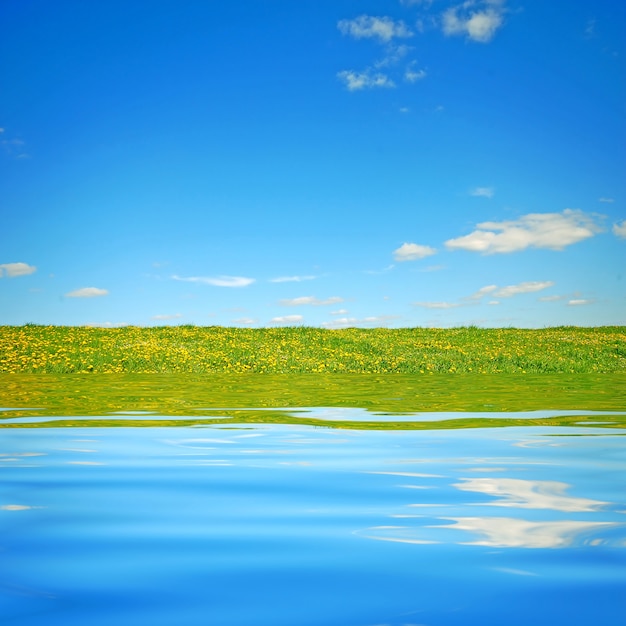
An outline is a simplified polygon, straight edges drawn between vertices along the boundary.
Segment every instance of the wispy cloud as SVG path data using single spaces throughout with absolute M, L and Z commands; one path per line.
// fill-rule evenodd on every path
M 289 315 L 283 316 L 275 317 L 271 319 L 271 323 L 281 323 L 294 324 L 302 322 L 304 319 L 302 315 Z
M 344 315 L 348 314 L 349 311 L 347 309 L 343 309 L 343 308 L 335 311 L 331 311 L 330 314 L 331 315 Z
M 179 281 L 205 284 L 214 286 L 239 288 L 240 287 L 245 287 L 255 282 L 255 279 L 243 277 L 231 276 L 203 277 L 181 277 L 173 274 L 172 279 Z
M 554 281 L 528 281 L 513 285 L 507 286 L 496 290 L 493 295 L 502 298 L 510 297 L 521 294 L 530 293 L 541 291 L 554 285 Z
M 374 38 L 384 42 L 388 42 L 395 38 L 410 38 L 413 34 L 403 21 L 396 21 L 389 17 L 385 16 L 381 17 L 362 15 L 352 20 L 344 19 L 339 21 L 337 27 L 344 35 L 348 35 L 357 39 L 366 38 Z
M 64 297 L 79 298 L 88 298 L 105 296 L 109 294 L 108 290 L 94 287 L 85 287 L 66 293 Z
M 17 159 L 24 159 L 29 157 L 25 150 L 25 143 L 22 139 L 8 136 L 5 128 L 0 128 L 0 145 L 5 154 L 10 158 Z
M 300 282 L 304 281 L 313 280 L 317 278 L 316 276 L 287 276 L 274 278 L 268 281 L 274 283 L 295 282 Z
M 614 203 L 614 199 L 611 197 L 600 197 L 598 200 L 599 202 L 604 203 Z
M 626 220 L 622 220 L 622 221 L 614 224 L 612 228 L 612 232 L 618 237 L 622 238 L 626 238 Z
M 33 266 L 20 262 L 12 263 L 0 264 L 0 278 L 6 277 L 11 278 L 20 276 L 29 275 L 35 272 L 37 268 Z
M 478 224 L 476 230 L 468 235 L 446 241 L 445 246 L 451 250 L 460 249 L 487 254 L 516 252 L 530 247 L 561 250 L 568 246 L 593 236 L 602 230 L 592 217 L 577 209 L 567 209 L 560 213 L 535 213 L 525 215 L 516 220 L 500 222 L 486 222 Z
M 490 295 L 498 289 L 497 285 L 489 285 L 481 288 L 469 296 L 464 299 L 469 300 L 479 300 L 488 295 Z
M 337 75 L 340 80 L 342 80 L 349 91 L 356 91 L 365 89 L 380 88 L 391 88 L 395 87 L 394 81 L 385 74 L 378 72 L 373 72 L 370 68 L 360 72 L 349 70 L 340 71 Z
M 492 40 L 497 30 L 503 25 L 504 7 L 504 2 L 497 0 L 485 0 L 481 2 L 474 0 L 469 0 L 450 8 L 442 14 L 442 26 L 444 34 L 448 36 L 464 35 L 469 39 L 477 42 L 486 43 Z
M 177 319 L 184 317 L 180 313 L 176 313 L 174 314 L 162 314 L 154 315 L 151 319 L 159 321 L 163 321 Z
M 587 305 L 593 303 L 593 300 L 589 299 L 583 299 L 580 298 L 576 299 L 570 299 L 567 304 L 569 306 L 580 306 Z
M 417 61 L 412 61 L 408 66 L 405 71 L 404 75 L 404 79 L 408 82 L 413 83 L 423 79 L 427 76 L 427 72 L 423 69 L 416 69 Z
M 405 243 L 393 252 L 394 258 L 396 261 L 401 262 L 411 261 L 421 259 L 436 254 L 436 249 L 429 246 L 412 243 Z
M 406 39 L 415 35 L 403 21 L 384 16 L 380 17 L 362 15 L 352 20 L 345 19 L 338 22 L 337 27 L 342 33 L 355 39 L 372 39 L 383 46 L 384 56 L 373 62 L 363 70 L 343 70 L 337 73 L 337 77 L 343 82 L 349 91 L 357 91 L 378 88 L 396 88 L 396 81 L 404 81 L 408 83 L 415 83 L 426 77 L 426 69 L 418 68 L 416 59 L 404 61 L 413 49 L 410 45 L 396 43 L 396 39 Z
M 495 193 L 494 187 L 477 187 L 470 191 L 470 196 L 481 197 L 492 198 Z
M 480 303 L 485 297 L 498 298 L 506 298 L 521 294 L 536 292 L 541 291 L 555 284 L 551 281 L 528 281 L 517 284 L 501 287 L 493 284 L 484 286 L 468 296 L 464 296 L 455 302 L 445 301 L 428 301 L 414 302 L 412 305 L 430 309 L 450 309 L 465 306 L 474 306 Z M 500 302 L 492 299 L 487 304 L 492 305 L 496 305 Z
M 243 325 L 250 325 L 255 324 L 258 320 L 251 318 L 247 317 L 244 317 L 233 320 L 233 323 Z
M 324 300 L 320 300 L 312 296 L 306 296 L 304 297 L 299 297 L 292 299 L 284 299 L 279 301 L 279 304 L 286 306 L 300 306 L 304 305 L 319 306 L 323 306 L 335 304 L 343 302 L 343 298 L 336 296 L 331 297 Z
M 361 326 L 378 327 L 387 325 L 391 321 L 398 318 L 400 316 L 390 315 L 381 315 L 377 316 L 369 316 L 361 319 L 353 317 L 345 317 L 321 323 L 321 326 L 325 328 L 334 329 Z

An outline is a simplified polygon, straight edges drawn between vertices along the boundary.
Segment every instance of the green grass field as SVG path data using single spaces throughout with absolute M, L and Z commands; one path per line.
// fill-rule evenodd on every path
M 626 327 L 559 327 L 532 329 L 462 327 L 449 329 L 408 328 L 402 329 L 356 329 L 330 330 L 308 327 L 261 328 L 257 329 L 183 326 L 102 328 L 27 325 L 23 326 L 0 326 L 0 373 L 214 373 L 221 372 L 244 373 L 400 373 L 429 374 L 438 372 L 509 373 L 595 373 L 626 372 Z

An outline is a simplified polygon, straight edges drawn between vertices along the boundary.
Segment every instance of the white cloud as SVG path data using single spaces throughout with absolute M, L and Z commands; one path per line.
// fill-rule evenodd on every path
M 344 19 L 339 21 L 337 25 L 342 34 L 351 36 L 357 39 L 366 38 L 376 38 L 383 42 L 388 42 L 395 38 L 407 38 L 412 36 L 413 34 L 403 21 L 395 21 L 391 18 L 386 16 L 380 17 L 363 15 L 351 20 Z
M 601 197 L 597 200 L 600 202 L 605 203 L 613 203 L 614 201 L 614 199 L 610 197 Z
M 592 300 L 588 299 L 571 299 L 567 302 L 568 306 L 578 306 L 590 304 L 592 303 Z
M 413 243 L 405 243 L 393 252 L 395 260 L 399 262 L 411 261 L 424 258 L 435 254 L 437 250 L 429 246 L 421 245 Z
M 183 317 L 181 313 L 178 313 L 174 314 L 161 314 L 155 315 L 150 319 L 161 321 L 176 319 Z
M 515 295 L 540 291 L 545 289 L 554 285 L 555 283 L 551 281 L 526 281 L 528 282 L 523 282 L 516 285 L 512 285 L 501 288 L 494 292 L 494 296 L 503 298 L 510 297 Z
M 5 276 L 11 278 L 19 276 L 27 275 L 31 274 L 35 272 L 37 268 L 35 266 L 31 266 L 25 263 L 20 262 L 14 263 L 0 264 L 0 278 L 3 278 Z
M 320 300 L 312 296 L 308 296 L 304 297 L 300 297 L 292 299 L 288 299 L 280 300 L 279 303 L 284 306 L 300 306 L 304 305 L 321 306 L 336 304 L 344 301 L 343 298 L 336 296 L 328 298 L 324 300 Z
M 351 317 L 345 317 L 322 323 L 321 326 L 325 328 L 334 329 L 361 326 L 379 326 L 384 325 L 392 319 L 397 319 L 398 316 L 390 315 L 382 315 L 378 316 L 369 316 L 362 319 Z
M 92 287 L 87 287 L 78 289 L 65 294 L 65 297 L 80 298 L 87 298 L 105 296 L 109 294 L 108 290 Z
M 487 303 L 487 304 L 491 306 L 499 305 L 500 303 L 500 302 L 496 300 L 492 300 Z
M 395 87 L 395 82 L 386 75 L 382 73 L 372 73 L 369 69 L 362 72 L 358 72 L 350 70 L 346 70 L 338 72 L 337 76 L 343 81 L 349 91 L 356 91 L 364 89 L 377 88 L 391 88 Z
M 415 302 L 414 305 L 417 306 L 430 309 L 448 309 L 455 308 L 461 305 L 457 303 L 443 302 Z
M 329 312 L 332 315 L 346 315 L 349 311 L 346 309 L 337 309 L 339 310 Z
M 271 319 L 271 323 L 285 323 L 289 324 L 298 323 L 303 321 L 303 315 L 288 315 L 286 316 L 275 317 Z
M 523 250 L 529 247 L 561 250 L 565 247 L 593 236 L 602 230 L 600 226 L 589 216 L 577 209 L 566 209 L 560 213 L 535 213 L 525 215 L 516 220 L 478 223 L 476 230 L 468 235 L 446 241 L 445 246 L 450 250 L 460 249 L 487 254 L 506 253 Z
M 622 221 L 617 223 L 613 225 L 612 232 L 617 236 L 621 238 L 626 238 L 626 220 L 622 220 Z
M 372 66 L 377 69 L 384 67 L 390 67 L 396 65 L 412 51 L 413 47 L 406 45 L 398 45 L 388 44 L 386 47 L 386 55 L 381 59 L 377 61 Z M 410 65 L 415 64 L 414 60 Z
M 427 72 L 423 69 L 418 70 L 414 69 L 416 62 L 412 62 L 405 71 L 404 77 L 407 82 L 413 83 L 423 79 L 427 76 Z
M 497 285 L 489 285 L 481 288 L 477 291 L 464 299 L 468 300 L 479 300 L 487 295 L 491 294 L 498 289 Z
M 181 277 L 173 274 L 172 279 L 177 281 L 192 282 L 211 285 L 213 286 L 228 287 L 245 287 L 255 282 L 255 279 L 243 277 L 228 276 L 208 277 Z
M 357 318 L 347 317 L 343 317 L 328 322 L 324 322 L 320 325 L 323 327 L 333 329 L 340 328 L 353 327 L 357 325 L 359 320 Z
M 568 298 L 568 296 L 556 295 L 553 295 L 549 296 L 544 296 L 539 298 L 539 301 L 546 302 L 551 302 L 564 300 Z
M 442 17 L 443 34 L 450 36 L 459 35 L 465 35 L 471 40 L 483 43 L 489 42 L 503 23 L 503 10 L 502 3 L 491 0 L 482 3 L 482 8 L 478 10 L 471 10 L 471 7 L 477 6 L 476 1 L 470 0 L 460 5 L 451 8 L 445 11 Z
M 494 187 L 477 187 L 469 192 L 471 196 L 480 197 L 492 198 L 495 193 Z
M 287 276 L 283 277 L 278 277 L 270 280 L 269 282 L 275 283 L 292 282 L 298 282 L 312 280 L 316 279 L 316 276 Z
M 246 317 L 242 317 L 244 318 L 240 318 L 233 320 L 233 323 L 237 324 L 246 325 L 250 325 L 254 324 L 258 321 L 257 320 L 252 318 Z

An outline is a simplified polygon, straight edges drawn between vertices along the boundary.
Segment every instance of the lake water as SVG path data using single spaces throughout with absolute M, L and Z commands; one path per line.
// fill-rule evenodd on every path
M 4 624 L 68 626 L 134 625 L 297 626 L 625 625 L 626 621 L 626 378 L 621 376 L 520 379 L 370 377 L 320 378 L 116 378 L 11 376 L 2 379 L 0 432 L 0 621 Z

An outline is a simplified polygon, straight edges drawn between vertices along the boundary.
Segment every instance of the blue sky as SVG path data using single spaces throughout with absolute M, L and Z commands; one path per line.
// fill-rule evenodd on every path
M 0 324 L 162 325 L 183 323 L 256 327 L 284 325 L 387 327 L 481 325 L 487 327 L 626 324 L 626 95 L 624 76 L 626 4 L 612 0 L 266 0 L 106 0 L 6 0 L 0 4 L 0 213 Z

